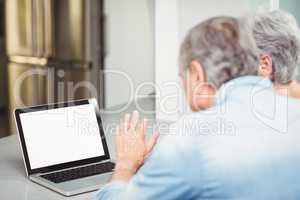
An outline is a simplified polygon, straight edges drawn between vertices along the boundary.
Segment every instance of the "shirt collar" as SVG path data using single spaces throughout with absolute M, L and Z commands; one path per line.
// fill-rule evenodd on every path
M 216 101 L 216 105 L 218 105 L 222 104 L 226 101 L 231 101 L 229 100 L 237 99 L 246 94 L 242 93 L 245 92 L 249 92 L 249 89 L 256 90 L 268 89 L 273 90 L 273 86 L 272 82 L 268 79 L 264 78 L 260 76 L 244 76 L 232 80 L 222 85 L 220 89 L 218 90 L 215 101 Z

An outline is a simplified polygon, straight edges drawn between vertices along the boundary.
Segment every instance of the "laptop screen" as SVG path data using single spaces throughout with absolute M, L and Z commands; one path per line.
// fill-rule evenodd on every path
M 105 155 L 102 142 L 98 123 L 94 105 L 92 104 L 87 104 L 83 105 L 79 105 L 39 111 L 19 114 L 22 127 L 31 169 L 35 169 L 59 164 L 91 158 Z

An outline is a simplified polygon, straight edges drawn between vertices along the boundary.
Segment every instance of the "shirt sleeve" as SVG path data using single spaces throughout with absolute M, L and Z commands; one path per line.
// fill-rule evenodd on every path
M 157 145 L 149 158 L 133 178 L 128 183 L 118 182 L 112 182 L 100 190 L 97 196 L 97 200 L 130 200 L 134 199 L 145 200 L 162 199 L 166 200 L 173 199 L 192 199 L 187 195 L 191 194 L 186 171 L 187 171 L 182 164 L 184 157 L 180 152 L 179 148 L 176 144 L 176 137 L 169 136 L 162 139 Z
M 122 182 L 114 181 L 116 182 L 112 182 L 106 185 L 102 188 L 99 191 L 96 196 L 95 200 L 106 199 L 106 200 L 113 199 L 121 199 L 121 197 L 119 197 L 120 191 L 124 190 L 127 184 L 126 182 Z

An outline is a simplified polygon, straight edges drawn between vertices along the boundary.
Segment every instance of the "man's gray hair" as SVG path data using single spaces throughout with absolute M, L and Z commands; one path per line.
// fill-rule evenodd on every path
M 216 17 L 207 20 L 192 28 L 188 33 L 181 45 L 179 60 L 181 68 L 188 69 L 192 61 L 196 60 L 201 64 L 205 72 L 207 81 L 218 88 L 224 83 L 235 78 L 246 75 L 258 75 L 258 54 L 253 36 L 251 27 L 246 19 L 229 17 Z
M 261 50 L 261 54 L 265 54 L 271 56 L 273 65 L 273 76 L 272 78 L 275 83 L 286 84 L 296 78 L 295 76 L 297 72 L 296 68 L 299 60 L 300 46 L 300 31 L 295 18 L 290 14 L 281 10 L 276 10 L 268 13 L 260 14 L 254 17 L 254 23 L 253 34 L 257 44 L 257 47 Z

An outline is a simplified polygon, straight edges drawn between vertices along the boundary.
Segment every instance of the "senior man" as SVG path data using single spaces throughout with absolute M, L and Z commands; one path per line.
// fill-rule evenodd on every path
M 275 88 L 279 94 L 296 98 L 300 98 L 300 86 L 295 79 L 298 71 L 297 66 L 299 64 L 300 48 L 300 29 L 294 16 L 282 10 L 277 10 L 261 14 L 254 17 L 254 30 L 253 28 L 254 37 L 258 47 L 261 51 L 259 70 L 261 75 L 272 80 Z
M 273 89 L 271 81 L 255 75 L 257 71 L 258 61 L 253 39 L 243 20 L 229 17 L 216 17 L 205 21 L 190 30 L 181 46 L 180 59 L 181 75 L 189 104 L 194 112 L 183 116 L 171 129 L 169 134 L 161 136 L 155 146 L 157 138 L 156 133 L 147 144 L 144 138 L 146 122 L 139 122 L 138 112 L 125 116 L 124 122 L 117 128 L 117 155 L 116 168 L 111 182 L 100 190 L 97 196 L 98 200 L 128 200 L 211 199 L 300 199 L 300 144 L 299 124 L 300 114 L 300 103 L 277 95 Z M 279 126 L 280 122 L 267 117 L 273 110 L 274 96 L 276 104 L 280 103 L 279 108 L 285 108 L 281 104 L 289 100 L 288 108 L 293 112 L 288 112 L 286 119 L 288 125 L 287 130 Z M 280 116 L 284 116 L 286 110 L 279 109 L 275 111 Z

